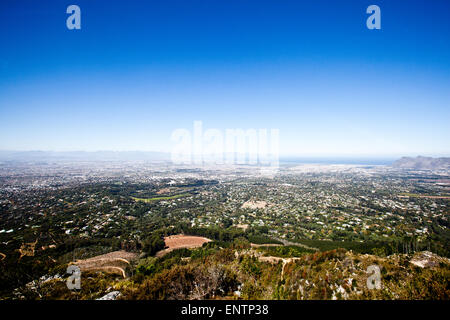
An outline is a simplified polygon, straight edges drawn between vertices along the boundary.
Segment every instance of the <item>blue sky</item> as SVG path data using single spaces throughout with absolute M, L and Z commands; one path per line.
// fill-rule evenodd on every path
M 282 155 L 343 156 L 450 155 L 450 1 L 377 1 L 321 1 L 186 0 L 142 1 L 46 1 L 2 0 L 0 4 L 0 150 L 140 150 L 171 151 L 171 132 L 178 128 L 192 129 L 194 120 L 202 120 L 204 128 L 280 129 L 280 151 Z M 66 25 L 66 7 L 75 3 L 81 7 L 81 30 L 67 30 Z M 365 9 L 373 3 L 381 8 L 381 30 L 367 30 Z

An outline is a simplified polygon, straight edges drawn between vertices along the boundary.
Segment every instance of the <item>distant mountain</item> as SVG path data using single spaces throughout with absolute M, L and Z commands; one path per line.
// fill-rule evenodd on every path
M 448 157 L 436 158 L 419 156 L 415 158 L 411 157 L 403 157 L 392 164 L 393 167 L 398 168 L 412 169 L 421 170 L 441 170 L 450 169 L 450 158 Z
M 80 161 L 143 161 L 166 160 L 170 159 L 170 153 L 155 152 L 133 151 L 115 152 L 117 151 L 98 151 L 92 152 L 76 151 L 64 152 L 42 151 L 0 151 L 0 161 Z

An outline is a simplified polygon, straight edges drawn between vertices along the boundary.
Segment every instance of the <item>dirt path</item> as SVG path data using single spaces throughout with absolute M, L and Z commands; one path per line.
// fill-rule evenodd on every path
M 285 267 L 287 264 L 297 260 L 298 260 L 302 259 L 298 257 L 288 258 L 284 258 L 272 256 L 261 256 L 257 259 L 262 262 L 267 262 L 273 264 L 275 264 L 281 261 L 282 263 L 281 280 L 283 280 L 284 273 Z
M 71 264 L 78 266 L 82 271 L 101 271 L 111 273 L 117 273 L 126 278 L 125 268 L 130 265 L 130 261 L 136 258 L 138 254 L 120 250 L 122 251 L 116 251 L 86 259 L 81 260 L 77 260 Z

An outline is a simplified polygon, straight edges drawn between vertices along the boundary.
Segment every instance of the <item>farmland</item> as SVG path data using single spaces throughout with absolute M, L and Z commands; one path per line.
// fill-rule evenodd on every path
M 175 235 L 164 237 L 164 241 L 167 248 L 156 253 L 156 257 L 161 257 L 170 252 L 178 249 L 185 248 L 189 248 L 189 249 L 201 247 L 205 243 L 212 241 L 209 239 L 204 237 L 194 236 L 189 236 L 181 234 L 179 235 Z
M 122 250 L 120 251 L 116 251 L 86 259 L 81 260 L 77 260 L 71 264 L 78 266 L 81 270 L 86 272 L 93 271 L 101 271 L 109 273 L 115 273 L 121 275 L 124 279 L 126 276 L 126 268 L 130 266 L 130 262 L 136 259 L 137 255 L 135 253 L 127 252 Z

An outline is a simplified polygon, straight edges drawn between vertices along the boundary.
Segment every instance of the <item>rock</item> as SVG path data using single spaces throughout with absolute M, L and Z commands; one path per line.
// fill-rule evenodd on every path
M 96 299 L 97 300 L 115 300 L 122 294 L 118 291 L 113 291 L 109 293 L 100 298 Z
M 410 263 L 417 266 L 421 268 L 438 266 L 440 262 L 445 262 L 446 259 L 439 256 L 431 252 L 427 251 L 423 251 L 423 252 L 416 253 L 412 259 L 411 258 Z

